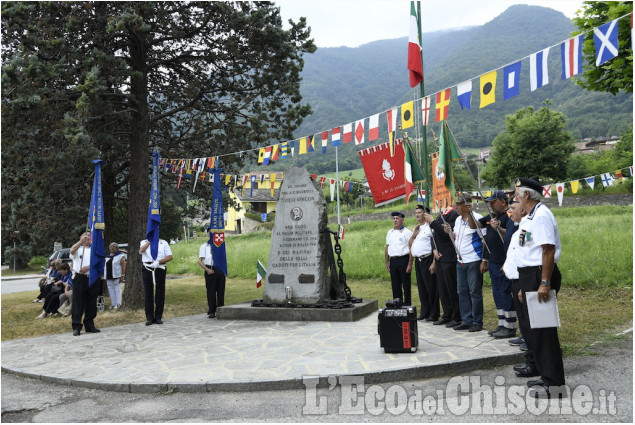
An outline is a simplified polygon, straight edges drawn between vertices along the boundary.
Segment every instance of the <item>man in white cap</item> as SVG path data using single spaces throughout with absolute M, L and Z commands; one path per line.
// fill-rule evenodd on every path
M 405 215 L 399 211 L 391 213 L 393 224 L 393 228 L 388 231 L 386 239 L 385 256 L 385 265 L 388 272 L 390 273 L 393 299 L 400 298 L 404 305 L 411 305 L 411 280 L 412 258 L 410 255 L 409 242 L 412 232 L 403 225 Z

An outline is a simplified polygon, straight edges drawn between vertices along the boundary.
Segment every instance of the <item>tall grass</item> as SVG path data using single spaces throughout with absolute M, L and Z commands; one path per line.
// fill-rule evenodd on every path
M 633 286 L 633 206 L 610 207 L 592 206 L 562 209 L 553 209 L 559 228 L 562 246 L 562 253 L 559 266 L 563 275 L 563 281 L 566 286 L 583 287 L 588 285 L 613 286 Z M 341 241 L 344 269 L 349 279 L 389 279 L 383 262 L 386 232 L 393 225 L 389 220 L 356 222 L 346 226 L 345 240 Z M 259 232 L 237 236 L 231 236 L 226 239 L 229 278 L 255 279 L 257 259 L 267 266 L 270 247 L 271 232 Z M 200 239 L 187 243 L 180 243 L 171 247 L 176 258 L 169 266 L 169 273 L 203 273 L 197 264 L 198 248 L 205 240 Z M 406 218 L 405 225 L 411 229 L 417 224 L 413 218 Z

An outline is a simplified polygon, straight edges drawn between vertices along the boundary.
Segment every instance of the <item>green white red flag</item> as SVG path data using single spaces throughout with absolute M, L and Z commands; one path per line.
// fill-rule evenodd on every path
M 258 260 L 257 265 L 257 288 L 259 288 L 262 286 L 262 282 L 266 276 L 266 270 L 262 263 Z
M 415 2 L 411 0 L 410 28 L 408 50 L 408 67 L 410 78 L 410 86 L 414 87 L 423 81 L 423 68 L 421 54 L 421 45 L 419 39 L 419 20 L 415 8 Z

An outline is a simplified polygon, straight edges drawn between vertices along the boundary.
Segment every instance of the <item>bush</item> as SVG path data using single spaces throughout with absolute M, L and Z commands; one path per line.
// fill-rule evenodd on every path
M 48 258 L 43 256 L 33 256 L 27 265 L 32 268 L 37 268 L 38 266 L 42 266 L 46 267 L 48 264 Z
M 4 260 L 5 264 L 13 266 L 14 262 L 14 255 L 15 257 L 15 263 L 17 269 L 24 269 L 28 268 L 28 265 L 32 255 L 32 248 L 28 245 L 17 245 L 14 249 L 13 245 L 5 247 L 4 256 Z

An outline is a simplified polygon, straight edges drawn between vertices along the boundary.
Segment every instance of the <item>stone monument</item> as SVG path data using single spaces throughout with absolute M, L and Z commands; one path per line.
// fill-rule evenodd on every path
M 303 304 L 318 304 L 331 299 L 334 276 L 329 276 L 328 250 L 331 246 L 327 229 L 328 218 L 324 196 L 317 183 L 313 182 L 305 168 L 293 167 L 285 171 L 284 181 L 281 186 L 276 211 L 276 216 L 271 239 L 271 247 L 263 296 L 263 302 L 281 304 L 289 302 Z

